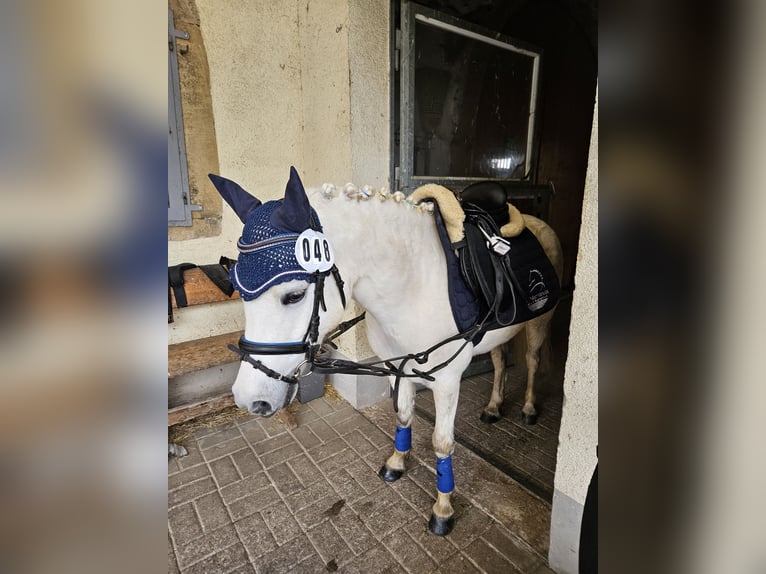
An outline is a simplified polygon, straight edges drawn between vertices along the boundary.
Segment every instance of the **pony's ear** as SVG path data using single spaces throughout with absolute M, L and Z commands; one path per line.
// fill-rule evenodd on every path
M 239 185 L 232 181 L 214 174 L 208 174 L 208 176 L 217 190 L 223 198 L 231 207 L 242 221 L 245 223 L 249 214 L 256 208 L 261 205 L 261 201 L 246 191 Z
M 271 223 L 276 227 L 299 233 L 311 227 L 311 208 L 305 190 L 296 170 L 291 165 L 290 172 L 290 177 L 286 187 L 284 199 L 282 203 L 273 213 L 271 217 Z

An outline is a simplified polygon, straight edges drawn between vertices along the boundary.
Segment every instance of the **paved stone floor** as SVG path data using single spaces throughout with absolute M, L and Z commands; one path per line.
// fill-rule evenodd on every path
M 435 491 L 434 456 L 430 445 L 432 425 L 419 415 L 413 422 L 413 449 L 406 476 L 390 486 L 377 477 L 378 470 L 391 451 L 395 419 L 388 400 L 358 412 L 343 400 L 324 397 L 300 406 L 296 414 L 298 427 L 292 431 L 273 419 L 242 418 L 217 428 L 203 430 L 184 442 L 190 455 L 168 461 L 168 571 L 185 573 L 378 572 L 498 572 L 540 574 L 551 572 L 546 566 L 550 505 L 458 443 L 454 456 L 456 525 L 451 535 L 439 539 L 426 530 Z M 471 404 L 471 418 L 478 421 L 479 411 Z M 519 445 L 513 451 L 525 452 Z

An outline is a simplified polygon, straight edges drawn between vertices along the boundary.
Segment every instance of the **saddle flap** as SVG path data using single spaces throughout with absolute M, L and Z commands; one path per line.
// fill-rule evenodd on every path
M 483 313 L 494 310 L 494 326 L 517 324 L 539 316 L 554 307 L 560 295 L 560 287 L 557 275 L 538 240 L 530 230 L 525 228 L 515 237 L 501 239 L 495 221 L 487 214 L 473 207 L 466 210 L 465 239 L 460 246 L 456 246 L 460 264 L 461 273 L 479 301 Z M 502 243 L 502 249 L 492 249 Z
M 464 248 L 457 250 L 463 275 L 474 294 L 481 297 L 482 308 L 489 310 L 494 306 L 496 291 L 494 278 L 495 274 L 486 244 L 486 239 L 477 226 L 472 223 L 468 223 L 464 226 L 465 234 Z

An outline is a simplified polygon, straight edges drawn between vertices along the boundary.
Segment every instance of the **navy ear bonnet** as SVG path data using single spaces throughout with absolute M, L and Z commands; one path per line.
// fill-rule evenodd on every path
M 242 299 L 246 301 L 253 300 L 272 286 L 292 280 L 314 281 L 315 277 L 300 266 L 295 255 L 295 242 L 300 234 L 273 224 L 274 216 L 283 205 L 283 200 L 267 202 L 252 212 L 246 222 L 242 235 L 237 244 L 240 254 L 236 264 L 232 266 L 230 274 L 232 283 L 239 292 Z
M 300 233 L 309 228 L 321 231 L 317 214 L 310 206 L 302 185 L 295 169 L 291 167 L 291 175 L 284 199 L 262 203 L 233 182 L 211 174 L 210 178 L 223 197 L 245 223 L 243 231 L 237 245 L 240 254 L 236 264 L 231 267 L 230 274 L 231 281 L 243 300 L 248 301 L 255 299 L 267 290 L 275 285 L 293 280 L 315 281 L 317 277 L 300 266 L 295 254 L 295 244 Z

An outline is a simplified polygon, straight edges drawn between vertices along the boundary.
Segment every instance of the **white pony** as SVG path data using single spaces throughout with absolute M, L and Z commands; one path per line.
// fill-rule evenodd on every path
M 339 192 L 331 184 L 305 191 L 294 169 L 283 200 L 263 204 L 232 181 L 210 175 L 218 190 L 246 224 L 239 244 L 240 258 L 231 275 L 244 301 L 246 324 L 240 351 L 243 361 L 232 389 L 237 406 L 258 415 L 271 416 L 292 402 L 297 390 L 296 380 L 305 372 L 309 343 L 319 342 L 342 321 L 346 299 L 355 299 L 366 311 L 367 334 L 371 348 L 380 358 L 394 357 L 422 351 L 459 333 L 448 300 L 447 267 L 432 213 L 422 205 L 414 205 L 402 194 L 349 185 Z M 453 357 L 448 365 L 432 373 L 433 381 L 402 377 L 399 387 L 395 449 L 379 473 L 388 483 L 401 477 L 411 445 L 410 430 L 414 410 L 415 380 L 432 390 L 437 415 L 432 440 L 437 460 L 437 498 L 429 524 L 432 533 L 445 536 L 454 525 L 451 497 L 454 487 L 451 456 L 454 448 L 453 430 L 462 374 L 474 355 L 491 351 L 526 328 L 528 342 L 526 355 L 529 377 L 523 413 L 535 416 L 533 381 L 552 310 L 530 321 L 487 332 L 477 345 L 458 338 L 433 351 L 425 364 L 409 363 L 404 372 L 412 374 L 411 365 L 423 372 Z M 561 248 L 553 231 L 543 222 L 526 214 L 523 220 L 539 241 L 561 278 Z M 502 394 L 502 377 L 496 377 L 492 398 L 481 419 L 497 420 Z M 329 266 L 339 271 L 343 281 L 333 281 Z M 311 317 L 320 318 L 312 336 Z M 254 261 L 246 258 L 267 255 L 272 259 Z

